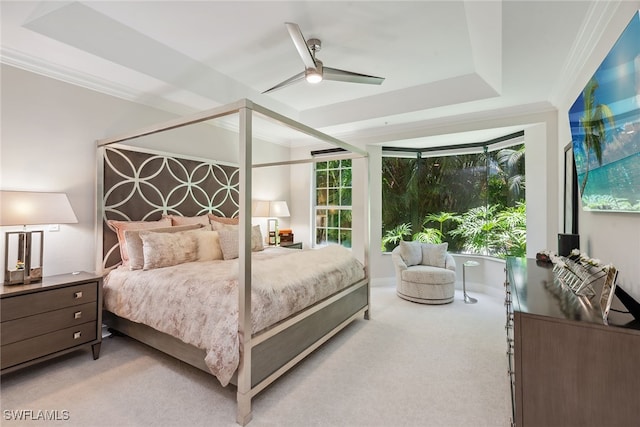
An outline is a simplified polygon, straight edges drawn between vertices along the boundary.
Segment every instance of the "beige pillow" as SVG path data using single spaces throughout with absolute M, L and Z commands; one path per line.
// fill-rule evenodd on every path
M 422 243 L 422 260 L 421 264 L 424 265 L 445 268 L 446 260 L 446 255 L 448 247 L 448 243 L 434 244 Z
M 167 227 L 171 227 L 171 220 L 168 218 L 162 218 L 161 220 L 155 221 L 128 221 L 108 220 L 107 223 L 117 234 L 119 245 L 122 262 L 124 266 L 128 266 L 129 262 L 129 259 L 126 242 L 124 233 L 128 230 L 146 230 L 156 228 Z
M 239 233 L 236 231 L 226 230 L 222 229 L 217 231 L 219 235 L 219 239 L 220 245 L 224 260 L 234 259 L 239 257 Z
M 186 217 L 178 215 L 166 215 L 170 219 L 173 226 L 178 226 L 196 224 L 200 224 L 208 226 L 210 223 L 208 215 L 205 214 L 200 216 Z
M 193 233 L 196 238 L 198 255 L 197 257 L 197 261 L 203 261 L 220 260 L 224 259 L 220 244 L 219 235 L 217 231 L 199 231 L 197 230 Z
M 422 248 L 420 242 L 414 242 L 400 241 L 400 254 L 404 261 L 407 266 L 411 266 L 416 265 L 421 263 L 422 259 Z
M 251 242 L 252 246 L 251 250 L 254 251 L 260 251 L 264 250 L 264 243 L 260 227 L 259 225 L 255 225 L 253 226 L 252 227 Z
M 182 263 L 195 261 L 197 258 L 197 244 L 195 234 L 191 231 L 171 233 L 156 233 L 149 231 L 141 231 L 140 236 L 143 243 L 144 263 L 143 269 L 146 270 L 177 265 Z
M 218 230 L 221 250 L 223 255 L 223 259 L 227 260 L 231 259 L 238 258 L 239 254 L 239 234 L 236 226 L 235 230 L 231 229 L 222 229 Z M 259 225 L 254 225 L 251 230 L 251 251 L 262 251 L 264 247 L 262 240 L 262 236 Z
M 139 233 L 146 230 L 126 230 L 124 233 L 129 260 L 128 265 L 130 270 L 142 269 L 144 265 L 143 243 L 140 237 Z M 167 232 L 169 233 L 192 230 L 198 230 L 204 227 L 202 224 L 192 224 L 190 225 L 157 228 L 150 230 L 153 232 Z
M 211 221 L 211 226 L 214 231 L 224 230 L 237 231 L 239 226 L 238 224 L 233 224 L 223 223 L 215 221 Z

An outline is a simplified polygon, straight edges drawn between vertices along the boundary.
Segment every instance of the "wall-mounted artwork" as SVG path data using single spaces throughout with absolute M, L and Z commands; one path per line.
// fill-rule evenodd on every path
M 640 12 L 636 12 L 624 31 L 596 71 L 569 111 L 573 150 L 578 180 L 578 188 L 584 210 L 593 211 L 640 212 Z

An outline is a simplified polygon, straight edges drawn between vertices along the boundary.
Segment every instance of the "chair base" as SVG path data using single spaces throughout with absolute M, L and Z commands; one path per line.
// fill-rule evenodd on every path
M 454 281 L 437 284 L 419 283 L 402 280 L 396 287 L 397 295 L 402 298 L 410 301 L 425 304 L 445 304 L 454 301 L 455 285 Z
M 450 303 L 454 301 L 454 297 L 450 297 L 442 299 L 433 299 L 421 298 L 413 296 L 406 295 L 401 293 L 402 292 L 397 291 L 397 295 L 401 298 L 412 302 L 424 304 L 436 305 L 440 305 Z

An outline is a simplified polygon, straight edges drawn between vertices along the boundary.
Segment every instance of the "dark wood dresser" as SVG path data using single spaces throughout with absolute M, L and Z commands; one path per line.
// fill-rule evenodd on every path
M 3 285 L 0 297 L 0 357 L 1 373 L 5 373 L 85 347 L 91 347 L 94 359 L 98 359 L 101 342 L 102 310 L 102 277 L 91 273 L 81 272 L 77 274 L 69 274 L 46 277 L 40 282 L 27 285 Z
M 638 426 L 640 422 L 640 326 L 631 315 L 612 311 L 609 315 L 609 325 L 604 325 L 597 297 L 594 304 L 569 292 L 561 292 L 554 280 L 552 265 L 538 264 L 532 259 L 512 258 L 507 260 L 506 297 L 507 324 L 506 324 L 513 411 L 512 424 L 519 426 L 581 426 Z M 614 308 L 625 310 L 619 301 L 614 301 Z

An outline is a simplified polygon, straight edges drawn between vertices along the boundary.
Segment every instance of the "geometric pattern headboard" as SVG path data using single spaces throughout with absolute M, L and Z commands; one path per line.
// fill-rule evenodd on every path
M 239 215 L 239 167 L 219 164 L 211 161 L 196 160 L 106 146 L 103 158 L 103 225 L 103 269 L 115 266 L 121 261 L 116 234 L 107 224 L 107 220 L 122 220 L 126 221 L 157 220 L 167 214 L 194 216 L 210 213 L 225 217 L 235 217 Z

